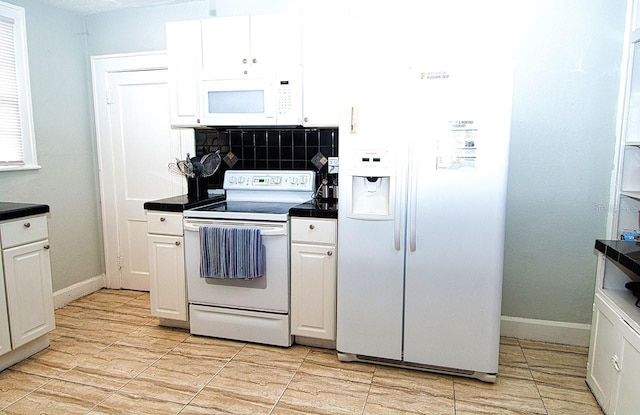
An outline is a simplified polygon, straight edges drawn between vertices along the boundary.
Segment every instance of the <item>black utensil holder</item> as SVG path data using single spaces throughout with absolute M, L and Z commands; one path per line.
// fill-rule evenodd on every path
M 189 198 L 204 199 L 208 198 L 208 194 L 207 179 L 202 177 L 195 177 L 193 178 L 187 178 L 188 196 Z

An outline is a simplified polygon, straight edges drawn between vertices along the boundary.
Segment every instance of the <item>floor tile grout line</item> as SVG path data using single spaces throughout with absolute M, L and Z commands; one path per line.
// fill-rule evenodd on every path
M 275 409 L 282 398 L 286 392 L 296 376 L 299 373 L 300 369 L 305 362 L 307 357 L 311 353 L 312 347 L 309 347 L 306 354 L 302 360 L 289 380 L 287 384 L 281 393 L 269 412 L 269 414 L 272 414 Z
M 204 383 L 204 384 L 191 398 L 176 415 L 177 415 L 183 412 L 197 397 L 213 380 L 223 369 L 227 367 L 228 364 L 232 362 L 235 357 L 249 344 L 245 342 L 241 348 L 231 357 L 212 375 L 208 381 Z M 191 334 L 180 343 L 183 343 L 192 336 Z

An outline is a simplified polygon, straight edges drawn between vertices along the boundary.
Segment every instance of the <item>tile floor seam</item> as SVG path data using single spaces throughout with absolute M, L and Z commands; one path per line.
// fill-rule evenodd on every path
M 213 380 L 227 365 L 232 362 L 233 358 L 237 356 L 247 345 L 249 343 L 245 343 L 231 358 L 227 359 L 225 363 L 210 377 L 208 381 L 203 384 L 203 385 L 191 398 L 176 415 L 178 415 L 184 411 Z M 181 344 L 191 337 L 190 335 L 178 344 Z M 172 350 L 172 351 L 179 346 L 177 344 Z
M 9 404 L 1 408 L 0 407 L 0 412 L 4 412 L 6 409 L 35 392 L 40 389 L 54 380 L 53 378 L 48 378 L 47 382 L 32 390 L 22 396 Z
M 368 400 L 370 396 L 372 387 L 373 387 L 373 381 L 375 376 L 375 372 L 378 370 L 378 366 L 374 364 L 374 369 L 371 375 L 371 380 L 369 383 L 369 387 L 366 395 L 364 401 L 361 413 L 361 415 L 364 415 L 366 410 Z
M 311 348 L 307 349 L 307 353 L 298 366 L 281 393 L 269 412 L 271 415 L 284 395 L 293 381 L 293 380 L 306 360 L 311 350 Z

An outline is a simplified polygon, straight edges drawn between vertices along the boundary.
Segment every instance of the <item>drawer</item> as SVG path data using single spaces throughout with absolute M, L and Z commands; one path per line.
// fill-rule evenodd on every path
M 182 236 L 183 234 L 183 218 L 182 214 L 171 213 L 167 212 L 159 212 L 156 211 L 152 212 L 147 212 L 147 227 L 148 233 L 155 234 Z
M 0 224 L 0 237 L 2 241 L 2 247 L 6 249 L 12 247 L 40 240 L 47 239 L 48 235 L 47 226 L 47 217 L 43 215 L 39 216 L 33 216 L 5 222 Z
M 291 220 L 291 237 L 293 242 L 319 243 L 336 245 L 336 219 L 303 219 L 295 218 Z

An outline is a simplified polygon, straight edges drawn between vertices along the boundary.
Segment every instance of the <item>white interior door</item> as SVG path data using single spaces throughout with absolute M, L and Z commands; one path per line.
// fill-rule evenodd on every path
M 142 290 L 149 290 L 149 260 L 144 202 L 184 194 L 186 183 L 184 179 L 169 172 L 166 165 L 177 157 L 183 157 L 182 138 L 183 130 L 170 128 L 168 79 L 165 53 L 111 56 L 94 58 L 92 62 L 97 131 L 98 138 L 106 275 L 109 287 Z

